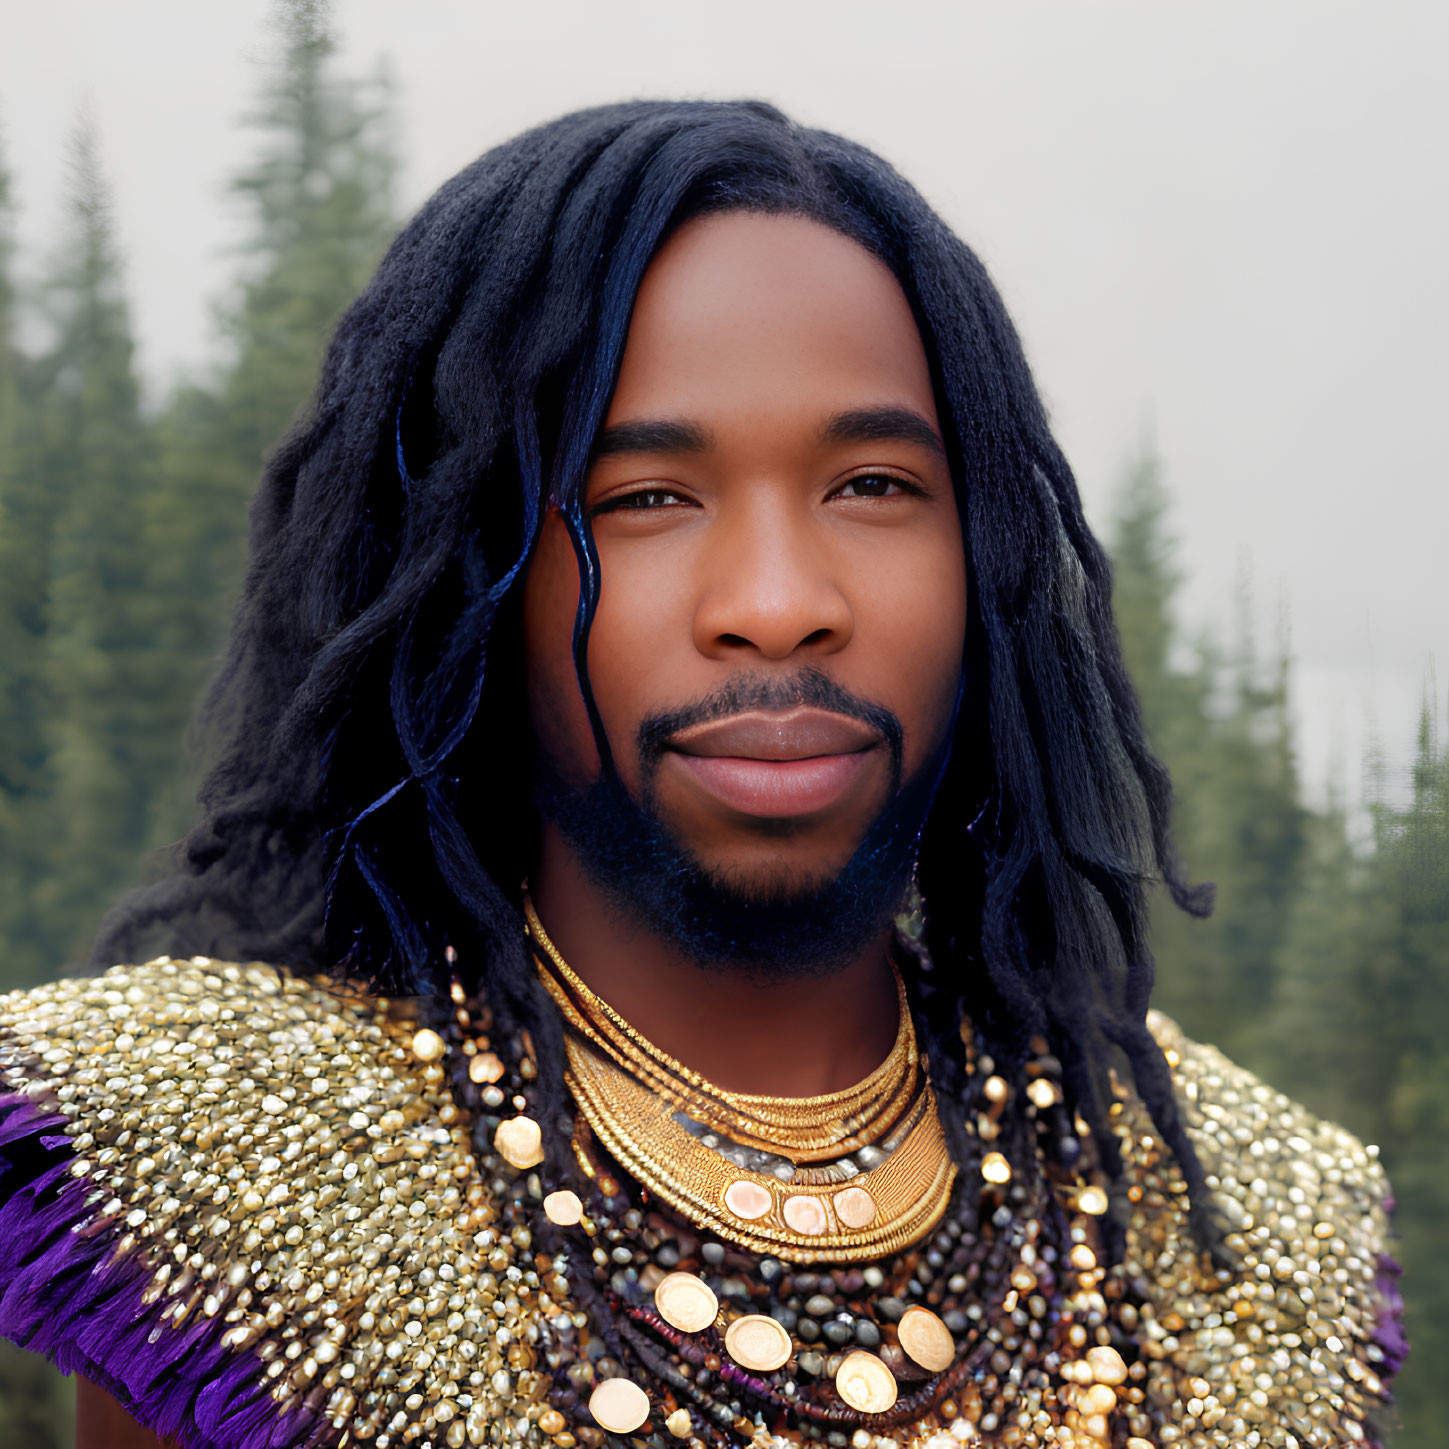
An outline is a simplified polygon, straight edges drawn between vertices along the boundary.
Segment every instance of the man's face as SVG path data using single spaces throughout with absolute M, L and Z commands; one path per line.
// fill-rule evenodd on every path
M 586 500 L 603 584 L 588 643 L 588 673 L 622 786 L 696 866 L 736 890 L 770 897 L 815 888 L 840 873 L 902 786 L 936 770 L 959 688 L 968 594 L 961 531 L 922 342 L 900 286 L 880 260 L 833 230 L 801 217 L 729 213 L 693 220 L 674 234 L 647 271 L 636 301 L 616 389 L 587 479 Z M 601 766 L 574 670 L 571 640 L 579 587 L 575 557 L 561 516 L 549 514 L 524 584 L 524 637 L 531 721 L 550 775 L 579 791 L 596 780 Z

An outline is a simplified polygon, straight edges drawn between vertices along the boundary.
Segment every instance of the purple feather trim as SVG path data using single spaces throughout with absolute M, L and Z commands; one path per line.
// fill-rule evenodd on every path
M 1388 1405 L 1394 1401 L 1388 1387 L 1407 1359 L 1409 1346 L 1403 1324 L 1404 1304 L 1398 1285 L 1402 1270 L 1396 1259 L 1388 1253 L 1379 1253 L 1376 1259 L 1375 1291 L 1377 1307 L 1372 1343 L 1383 1356 L 1374 1367 L 1383 1387 L 1383 1398 Z M 1383 1449 L 1389 1423 L 1387 1412 L 1370 1410 L 1366 1424 L 1366 1449 Z M 1391 1219 L 1395 1206 L 1394 1198 L 1386 1197 L 1383 1210 Z
M 1403 1269 L 1390 1254 L 1380 1253 L 1377 1259 L 1376 1288 L 1380 1304 L 1373 1339 L 1384 1355 L 1380 1376 L 1386 1382 L 1398 1373 L 1407 1357 L 1409 1346 L 1403 1325 L 1404 1305 L 1398 1284 Z
M 283 1413 L 269 1393 L 264 1364 L 253 1352 L 222 1347 L 219 1340 L 230 1325 L 195 1308 L 178 1323 L 162 1314 L 182 1300 L 163 1294 L 151 1305 L 142 1301 L 151 1274 L 138 1254 L 117 1255 L 113 1248 L 125 1230 L 123 1215 L 101 1216 L 102 1195 L 88 1178 L 72 1176 L 73 1147 L 63 1117 L 20 1095 L 0 1092 L 0 1335 L 51 1359 L 63 1373 L 80 1373 L 114 1396 L 142 1426 L 189 1449 L 323 1449 L 341 1436 L 323 1414 L 320 1394 Z

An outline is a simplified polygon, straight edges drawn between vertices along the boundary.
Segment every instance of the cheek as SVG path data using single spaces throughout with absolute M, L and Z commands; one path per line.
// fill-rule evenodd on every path
M 639 766 L 632 743 L 642 713 L 710 683 L 692 678 L 688 651 L 691 567 L 680 548 L 610 548 L 600 545 L 600 598 L 589 632 L 588 670 L 591 687 L 621 780 L 628 788 L 638 787 Z M 539 744 L 553 762 L 579 783 L 593 780 L 600 770 L 599 756 L 573 662 L 573 631 L 579 596 L 577 562 L 567 528 L 556 510 L 547 517 L 524 581 L 522 625 L 530 718 Z
M 529 715 L 539 746 L 568 776 L 587 780 L 597 773 L 598 759 L 584 703 L 578 685 L 572 654 L 572 637 L 579 596 L 577 566 L 568 531 L 556 510 L 547 516 L 524 578 L 522 624 Z
M 934 540 L 931 547 L 915 551 L 885 578 L 878 576 L 871 602 L 863 606 L 881 621 L 879 658 L 890 660 L 895 677 L 894 693 L 905 734 L 903 768 L 908 777 L 928 760 L 949 727 L 958 694 L 966 633 L 967 579 L 961 543 L 958 536 Z
M 641 769 L 635 745 L 640 721 L 657 710 L 706 693 L 714 681 L 693 649 L 689 623 L 693 609 L 694 572 L 689 565 L 693 555 L 676 540 L 657 541 L 655 545 L 620 547 L 617 541 L 600 541 L 600 597 L 589 635 L 588 669 L 595 700 L 621 782 L 633 792 L 641 787 Z

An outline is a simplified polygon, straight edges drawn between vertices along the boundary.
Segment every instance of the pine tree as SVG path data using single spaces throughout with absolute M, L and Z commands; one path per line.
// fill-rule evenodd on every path
M 142 411 L 108 189 L 100 167 L 94 126 L 83 116 L 73 136 L 69 232 L 48 282 L 46 300 L 56 339 L 36 368 L 42 389 L 35 405 L 39 437 L 34 466 L 51 506 L 45 646 L 45 747 L 49 776 L 40 875 L 33 888 L 32 948 L 49 956 L 38 968 L 86 958 L 90 933 L 113 894 L 133 876 L 150 841 L 150 793 L 173 766 L 177 740 L 155 702 L 167 667 L 154 639 L 155 602 L 149 594 L 145 525 L 154 471 L 154 448 Z
M 251 212 L 253 231 L 246 249 L 247 271 L 239 298 L 225 318 L 236 359 L 226 390 L 226 420 L 233 437 L 235 454 L 253 474 L 311 391 L 324 345 L 342 310 L 363 286 L 396 228 L 394 207 L 395 159 L 389 142 L 389 91 L 384 81 L 365 83 L 332 75 L 335 41 L 328 27 L 329 6 L 320 0 L 284 0 L 274 13 L 281 49 L 277 69 L 264 88 L 261 107 L 248 119 L 263 137 L 258 161 L 233 181 L 232 190 Z
M 15 253 L 9 171 L 0 155 L 0 991 L 27 978 L 18 974 L 14 946 L 30 929 L 30 892 L 35 880 L 34 806 L 42 788 L 44 757 L 41 708 L 49 523 L 42 490 L 26 458 L 24 362 L 15 340 L 17 289 L 12 271 Z M 38 1357 L 0 1341 L 0 1440 L 42 1449 L 61 1449 L 73 1441 L 73 1391 L 69 1383 Z
M 20 909 L 20 892 L 13 868 L 18 864 L 25 804 L 41 787 L 44 766 L 42 665 L 48 584 L 50 505 L 30 458 L 24 363 L 15 340 L 17 290 L 12 275 L 14 256 L 9 174 L 0 158 L 0 856 L 12 869 L 0 872 L 0 939 L 9 935 L 7 925 Z
M 1288 707 L 1289 667 L 1286 643 L 1268 670 L 1258 658 L 1249 627 L 1251 601 L 1245 581 L 1239 589 L 1240 637 L 1229 659 L 1210 638 L 1200 640 L 1188 660 L 1175 659 L 1174 595 L 1180 582 L 1166 525 L 1169 502 L 1156 458 L 1148 451 L 1132 466 L 1118 499 L 1111 530 L 1115 607 L 1126 660 L 1142 701 L 1150 743 L 1172 773 L 1175 795 L 1174 827 L 1177 849 L 1194 877 L 1217 884 L 1217 907 L 1208 922 L 1186 918 L 1160 892 L 1154 904 L 1153 937 L 1160 985 L 1156 1000 L 1193 1034 L 1212 1041 L 1250 1066 L 1266 1069 L 1269 1052 L 1258 1028 L 1272 991 L 1276 954 L 1297 887 L 1309 817 L 1300 803 Z
M 1375 750 L 1366 761 L 1374 830 L 1367 848 L 1353 848 L 1343 816 L 1317 836 L 1313 862 L 1280 956 L 1279 985 L 1270 1023 L 1284 1088 L 1381 1148 L 1397 1202 L 1395 1220 L 1412 1355 L 1395 1391 L 1404 1427 L 1392 1440 L 1397 1449 L 1429 1449 L 1440 1442 L 1440 1410 L 1433 1368 L 1449 1345 L 1449 1271 L 1442 1254 L 1443 1223 L 1449 1212 L 1449 1008 L 1443 985 L 1449 978 L 1449 749 L 1441 741 L 1431 695 L 1422 712 L 1410 801 L 1395 805 L 1384 798 L 1382 761 Z
M 1221 679 L 1227 707 L 1211 721 L 1207 777 L 1198 782 L 1192 813 L 1192 844 L 1218 885 L 1217 908 L 1201 937 L 1208 950 L 1188 967 L 1200 1031 L 1255 1069 L 1272 1076 L 1272 1051 L 1256 1030 L 1273 995 L 1277 957 L 1300 884 L 1310 814 L 1301 802 L 1289 705 L 1290 663 L 1286 640 L 1266 666 L 1260 659 L 1248 621 L 1252 611 L 1251 586 L 1245 576 L 1238 588 L 1239 638 Z
M 115 241 L 92 128 L 79 128 L 69 235 L 43 300 L 55 332 L 54 345 L 32 363 L 13 348 L 7 177 L 0 166 L 0 967 L 0 988 L 29 984 L 84 956 L 94 924 L 114 896 L 135 878 L 144 851 L 179 834 L 189 821 L 190 771 L 177 769 L 177 744 L 220 642 L 243 565 L 247 504 L 263 460 L 310 391 L 327 334 L 380 255 L 393 231 L 394 161 L 386 139 L 386 87 L 336 78 L 324 6 L 303 1 L 277 6 L 280 51 L 254 122 L 265 135 L 261 158 L 235 184 L 253 225 L 237 300 L 222 313 L 228 356 L 213 378 L 177 390 L 154 429 L 141 411 Z M 0 1344 L 0 1440 L 56 1449 L 71 1439 L 72 1388 L 38 1359 Z
M 1127 666 L 1137 688 L 1149 736 L 1161 752 L 1172 748 L 1171 733 L 1185 722 L 1180 677 L 1173 672 L 1169 658 L 1176 627 L 1171 605 L 1182 578 L 1173 560 L 1174 545 L 1165 528 L 1170 501 L 1162 479 L 1161 462 L 1148 442 L 1127 471 L 1112 517 L 1113 604 Z
M 316 0 L 285 0 L 274 13 L 277 54 L 256 111 L 247 119 L 262 137 L 258 158 L 231 185 L 248 215 L 250 232 L 241 252 L 244 270 L 235 297 L 219 310 L 226 359 L 213 381 L 177 390 L 159 423 L 161 454 L 160 488 L 150 529 L 157 593 L 171 601 L 162 634 L 173 667 L 172 690 L 183 713 L 196 698 L 219 650 L 244 563 L 247 505 L 267 456 L 306 401 L 314 385 L 322 351 L 340 314 L 364 284 L 396 228 L 393 200 L 396 165 L 389 138 L 388 86 L 336 76 L 327 7 Z M 175 837 L 189 824 L 192 776 L 182 771 L 157 803 L 159 833 Z
M 1372 959 L 1374 1000 L 1353 1003 L 1370 1009 L 1348 1020 L 1344 1036 L 1350 1036 L 1384 1116 L 1379 1138 L 1395 1190 L 1409 1334 L 1416 1355 L 1400 1387 L 1400 1401 L 1409 1436 L 1427 1448 L 1441 1427 L 1442 1414 L 1433 1368 L 1449 1347 L 1449 1269 L 1443 1254 L 1444 1224 L 1449 1215 L 1449 1003 L 1445 988 L 1449 978 L 1449 746 L 1440 742 L 1438 715 L 1431 698 L 1423 708 L 1410 804 L 1397 811 L 1379 802 L 1375 811 L 1375 877 L 1370 888 L 1377 899 L 1387 901 L 1395 929 L 1382 954 Z

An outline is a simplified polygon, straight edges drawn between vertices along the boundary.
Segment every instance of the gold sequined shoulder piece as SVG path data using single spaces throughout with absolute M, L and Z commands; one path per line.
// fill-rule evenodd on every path
M 1172 1020 L 1154 1011 L 1148 1022 L 1172 1069 L 1181 1114 L 1228 1228 L 1227 1244 L 1240 1261 L 1237 1270 L 1214 1272 L 1191 1237 L 1185 1210 L 1185 1186 L 1140 1101 L 1124 1091 L 1115 1109 L 1133 1205 L 1122 1279 L 1145 1297 L 1136 1334 L 1150 1366 L 1147 1395 L 1161 1422 L 1176 1431 L 1172 1443 L 1202 1449 L 1236 1443 L 1291 1444 L 1320 1448 L 1376 1443 L 1389 1378 L 1401 1356 L 1402 1342 L 1393 1308 L 1386 1205 L 1388 1185 L 1376 1153 L 1346 1131 L 1320 1119 L 1210 1047 L 1188 1039 Z
M 12 1255 L 12 1273 L 33 1275 L 43 1312 L 0 1314 L 0 1332 L 79 1367 L 95 1363 L 139 1416 L 198 1445 L 353 1443 L 431 1446 L 549 1443 L 543 1351 L 549 1318 L 570 1310 L 547 1260 L 535 1257 L 523 1208 L 499 1200 L 489 1181 L 507 1166 L 475 1159 L 469 1130 L 448 1088 L 444 1042 L 400 1005 L 339 991 L 268 966 L 166 959 L 0 997 L 0 1079 L 7 1116 L 0 1143 L 13 1139 L 26 1112 L 47 1124 L 34 1138 L 59 1159 L 60 1197 L 71 1204 L 71 1232 L 36 1243 Z M 134 1293 L 133 1324 L 119 1314 L 104 1341 L 84 1328 L 96 1309 L 77 1298 L 101 1284 L 113 1299 Z M 25 1208 L 8 1177 L 0 1186 L 0 1213 L 23 1237 Z

